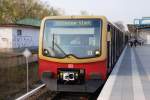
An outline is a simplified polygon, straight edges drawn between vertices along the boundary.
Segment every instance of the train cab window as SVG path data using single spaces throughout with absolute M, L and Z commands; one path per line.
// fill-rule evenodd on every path
M 96 38 L 94 37 L 89 37 L 89 45 L 91 46 L 95 46 L 96 44 Z
M 101 39 L 101 19 L 79 20 L 75 19 L 77 20 L 49 20 L 45 23 L 44 38 L 43 44 L 44 46 L 44 50 L 46 47 L 47 51 L 48 49 L 52 49 L 48 51 L 52 51 L 54 54 L 55 55 L 49 55 L 53 57 L 63 58 L 67 56 L 68 55 L 72 55 L 79 58 L 96 57 L 95 53 L 96 51 L 100 51 Z

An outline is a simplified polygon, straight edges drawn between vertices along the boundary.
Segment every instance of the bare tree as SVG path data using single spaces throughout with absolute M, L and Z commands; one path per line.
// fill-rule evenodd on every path
M 18 20 L 25 18 L 36 18 L 41 19 L 46 16 L 52 16 L 59 15 L 61 14 L 59 10 L 49 6 L 49 5 L 46 4 L 38 1 L 39 0 L 0 0 L 0 23 L 14 23 Z

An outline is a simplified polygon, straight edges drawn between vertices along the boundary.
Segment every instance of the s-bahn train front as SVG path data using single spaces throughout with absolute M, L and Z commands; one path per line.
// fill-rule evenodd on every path
M 107 43 L 107 21 L 105 17 L 91 16 L 65 16 L 61 17 L 57 16 L 58 17 L 47 17 L 42 21 L 40 33 L 39 44 L 39 76 L 47 85 L 50 90 L 59 91 L 83 92 L 93 92 L 106 80 L 107 72 L 107 60 L 106 55 L 107 47 L 106 49 Z

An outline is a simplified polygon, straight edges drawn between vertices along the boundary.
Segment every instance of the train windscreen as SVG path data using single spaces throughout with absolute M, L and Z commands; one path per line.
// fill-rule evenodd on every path
M 43 55 L 45 56 L 57 58 L 63 58 L 68 56 L 71 55 L 78 58 L 85 58 L 94 57 L 98 56 L 95 54 L 98 53 L 100 51 L 101 43 L 101 23 L 102 23 L 100 19 L 74 19 L 54 20 L 50 19 L 45 21 L 44 29 L 43 42 Z

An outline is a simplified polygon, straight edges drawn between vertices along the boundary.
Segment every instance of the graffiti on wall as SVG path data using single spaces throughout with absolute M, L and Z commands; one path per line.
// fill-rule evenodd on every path
M 15 37 L 13 41 L 15 45 L 16 48 L 29 47 L 33 46 L 33 43 L 32 36 L 18 36 L 16 37 Z

